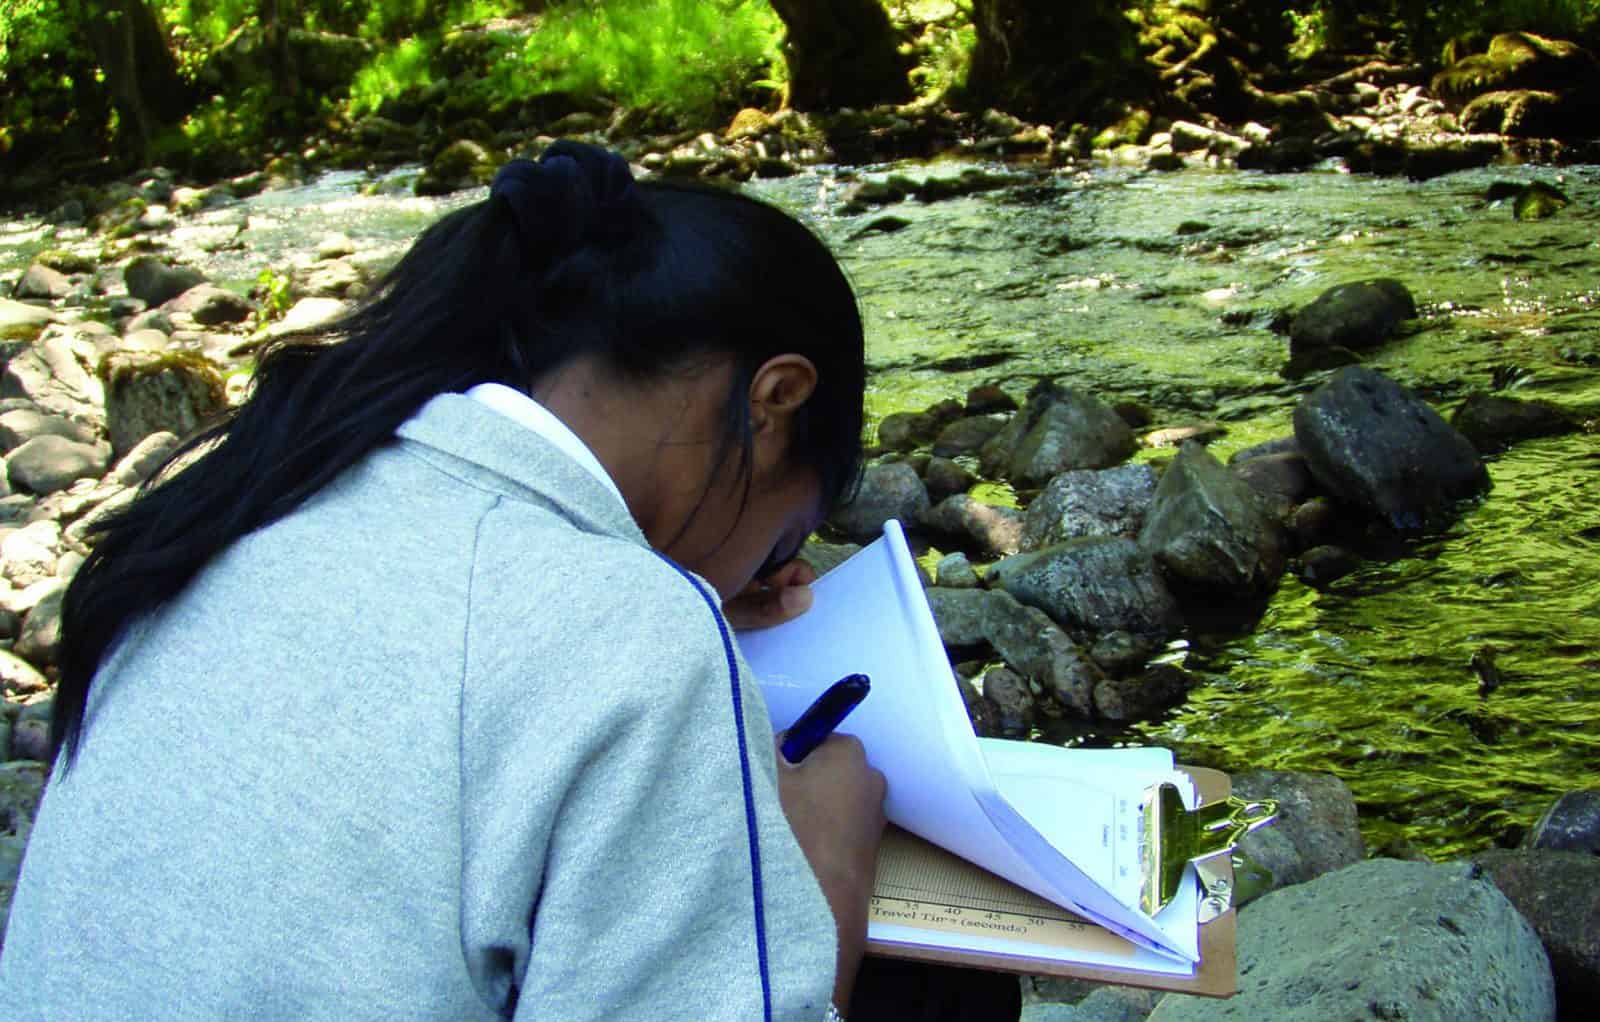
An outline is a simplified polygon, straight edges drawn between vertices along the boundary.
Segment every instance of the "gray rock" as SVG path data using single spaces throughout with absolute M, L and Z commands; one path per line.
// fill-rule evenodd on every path
M 1374 514 L 1394 528 L 1407 531 L 1422 528 L 1446 511 L 1452 502 L 1489 489 L 1490 478 L 1475 448 L 1428 405 L 1385 376 L 1364 367 L 1351 367 L 1341 370 L 1300 403 L 1293 414 L 1296 438 L 1314 477 L 1329 494 L 1368 513 Z
M 39 667 L 50 667 L 56 664 L 60 641 L 61 605 L 67 583 L 59 579 L 40 584 L 42 588 L 47 587 L 36 605 L 24 616 L 19 635 L 13 652 Z
M 1523 840 L 1524 847 L 1540 849 L 1582 851 L 1600 855 L 1600 789 L 1589 789 L 1564 793 L 1548 808 Z
M 14 760 L 29 760 L 39 762 L 49 762 L 50 728 L 48 721 L 35 719 L 18 721 L 14 726 L 11 742 L 10 757 Z
M 49 310 L 9 299 L 0 299 L 0 341 L 15 341 L 30 342 L 37 338 L 46 326 L 55 318 Z
M 1031 390 L 1027 404 L 981 449 L 982 472 L 991 477 L 1006 477 L 1024 485 L 1041 486 L 1058 473 L 1075 469 L 1105 468 L 1122 462 L 1137 449 L 1138 441 L 1124 420 L 1107 405 L 1085 392 L 1045 381 Z
M 169 336 L 175 332 L 176 328 L 170 316 L 163 309 L 147 309 L 131 317 L 123 327 L 124 336 L 132 335 L 141 331 L 153 330 Z
M 1399 323 L 1416 315 L 1415 301 L 1409 291 L 1401 282 L 1391 279 L 1376 279 L 1338 285 L 1327 290 L 1295 316 L 1290 326 L 1291 356 L 1309 349 L 1337 347 L 1358 351 L 1376 347 L 1389 337 Z
M 1260 443 L 1234 452 L 1229 458 L 1230 466 L 1264 456 L 1299 452 L 1298 444 L 1293 435 L 1289 435 Z
M 1205 445 L 1228 434 L 1227 428 L 1222 423 L 1206 422 L 1167 427 L 1146 433 L 1141 440 L 1145 446 L 1152 448 L 1176 447 L 1192 440 Z
M 979 579 L 972 565 L 965 554 L 956 551 L 940 559 L 935 569 L 935 584 L 940 587 L 953 588 L 978 588 Z
M 113 452 L 120 458 L 152 434 L 164 432 L 186 437 L 226 407 L 224 380 L 220 368 L 202 356 L 190 353 L 158 355 L 128 352 L 109 357 L 105 362 L 106 396 L 106 419 Z
M 1295 573 L 1305 584 L 1318 588 L 1325 587 L 1359 569 L 1362 562 L 1361 557 L 1348 549 L 1335 545 L 1323 544 L 1307 549 L 1299 556 Z
M 1156 490 L 1157 478 L 1153 468 L 1144 464 L 1129 464 L 1107 469 L 1066 471 L 1055 476 L 1028 506 L 1024 520 L 1020 549 L 1030 551 L 1071 539 L 1094 536 L 1136 537 L 1143 526 L 1145 517 Z
M 952 495 L 964 493 L 978 480 L 973 474 L 956 462 L 947 458 L 935 456 L 930 458 L 922 473 L 922 477 L 932 502 L 938 502 Z
M 41 763 L 12 761 L 0 765 L 0 833 L 17 837 L 25 841 L 31 832 L 32 823 L 36 817 L 46 782 L 46 771 Z
M 46 434 L 29 440 L 11 452 L 5 459 L 6 469 L 12 484 L 21 489 L 41 495 L 64 489 L 80 478 L 97 478 L 104 473 L 110 459 L 110 450 L 100 445 L 83 444 L 58 436 Z
M 35 437 L 45 435 L 56 435 L 81 443 L 93 443 L 97 438 L 94 429 L 81 422 L 76 422 L 59 416 L 43 414 L 32 408 L 15 408 L 0 414 L 0 450 L 9 451 Z
M 1146 719 L 1182 701 L 1187 693 L 1198 684 L 1198 679 L 1179 668 L 1169 664 L 1156 664 L 1139 674 L 1107 677 L 1096 684 L 1092 693 L 1097 717 L 1114 721 L 1133 721 Z
M 1492 849 L 1473 857 L 1538 934 L 1550 961 L 1558 1000 L 1563 1007 L 1563 1016 L 1575 1018 L 1586 1012 L 1579 1007 L 1600 995 L 1600 858 L 1586 852 L 1540 849 Z
M 1569 433 L 1579 428 L 1576 419 L 1560 408 L 1546 401 L 1524 401 L 1504 396 L 1475 393 L 1467 397 L 1451 416 L 1450 425 L 1467 438 L 1481 454 L 1496 453 L 1521 440 Z
M 163 304 L 163 310 L 171 314 L 187 314 L 197 325 L 208 326 L 242 322 L 250 318 L 257 311 L 254 303 L 247 298 L 221 287 L 202 282 Z
M 1110 675 L 1124 675 L 1132 672 L 1143 666 L 1163 645 L 1155 638 L 1118 630 L 1106 633 L 1096 640 L 1090 650 L 1090 657 Z
M 982 695 L 970 679 L 957 675 L 956 680 L 957 688 L 961 695 L 975 734 L 981 737 L 1003 737 L 999 711 L 993 702 Z
M 1188 442 L 1162 477 L 1139 541 L 1169 573 L 1195 589 L 1252 596 L 1268 593 L 1277 585 L 1285 564 L 1285 538 L 1277 522 L 1264 512 L 1250 489 L 1198 443 Z
M 160 466 L 168 459 L 179 444 L 179 438 L 171 432 L 161 431 L 148 435 L 123 456 L 112 469 L 110 477 L 115 484 L 124 487 L 135 487 L 141 484 Z
M 11 756 L 13 723 L 9 715 L 0 713 L 0 762 L 4 762 L 14 758 Z M 0 848 L 0 882 L 4 882 L 7 878 L 14 880 L 16 875 L 14 870 L 7 872 L 11 868 L 4 857 L 3 848 Z M 17 858 L 20 863 L 20 850 Z
M 1340 523 L 1341 515 L 1336 505 L 1328 497 L 1312 497 L 1294 510 L 1287 520 L 1287 528 L 1299 546 L 1306 547 L 1316 545 L 1331 535 Z
M 54 520 L 40 519 L 11 532 L 0 541 L 0 560 L 5 576 L 13 586 L 21 589 L 55 576 L 60 554 L 61 526 Z
M 1183 624 L 1180 609 L 1151 556 L 1134 541 L 1118 538 L 1089 537 L 1013 556 L 996 563 L 987 574 L 988 585 L 1000 587 L 1024 604 L 1041 609 L 1062 625 L 1098 634 L 1118 630 L 1144 635 L 1167 637 L 1177 633 Z
M 296 302 L 280 320 L 269 328 L 269 337 L 276 337 L 299 332 L 313 332 L 327 326 L 344 316 L 350 308 L 345 302 L 331 298 L 306 298 Z
M 957 494 L 922 512 L 918 518 L 919 524 L 937 535 L 974 548 L 979 554 L 992 557 L 1016 553 L 1020 546 L 1023 513 L 1015 509 L 986 504 L 964 494 Z
M 331 260 L 340 259 L 355 254 L 356 247 L 353 241 L 348 235 L 341 232 L 329 232 L 318 243 L 315 257 L 319 260 Z
M 0 688 L 7 697 L 34 695 L 49 690 L 49 683 L 45 676 L 25 660 L 8 651 L 0 650 Z
M 78 421 L 91 422 L 99 419 L 104 398 L 101 383 L 88 367 L 98 361 L 100 354 L 92 339 L 75 329 L 51 326 L 32 344 L 9 359 L 0 378 L 0 398 L 24 398 L 40 411 Z
M 825 574 L 862 549 L 858 544 L 832 544 L 813 539 L 808 539 L 797 556 L 812 567 L 819 576 Z
M 1356 803 L 1348 786 L 1333 774 L 1260 770 L 1237 774 L 1233 778 L 1233 794 L 1245 799 L 1270 799 L 1278 801 L 1279 817 L 1271 824 L 1244 837 L 1239 849 L 1271 877 L 1267 890 L 1299 884 L 1365 860 L 1366 850 L 1359 826 Z
M 997 667 L 984 673 L 980 686 L 983 696 L 994 703 L 998 710 L 1000 731 L 1003 735 L 1026 737 L 1036 721 L 1038 712 L 1033 694 L 1027 680 L 1009 668 Z
M 438 153 L 415 183 L 414 190 L 418 196 L 442 195 L 458 190 L 488 183 L 494 172 L 494 166 L 487 150 L 477 142 L 463 139 L 451 143 Z
M 42 264 L 35 263 L 30 265 L 13 289 L 13 294 L 16 298 L 25 299 L 57 300 L 65 298 L 73 292 L 73 282 L 67 275 Z
M 1024 606 L 1006 593 L 982 590 L 944 589 L 936 587 L 926 591 L 943 642 L 950 646 L 989 645 L 1009 666 L 1059 699 L 1069 709 L 1086 717 L 1092 713 L 1092 687 L 1103 677 L 1102 672 L 1048 616 L 1034 608 Z
M 150 307 L 159 306 L 205 281 L 204 275 L 192 267 L 169 265 L 155 256 L 141 256 L 132 260 L 124 270 L 124 281 L 130 295 L 144 301 Z
M 937 456 L 948 458 L 975 454 L 1005 426 L 1004 420 L 985 415 L 960 418 L 942 428 L 933 442 L 932 453 Z
M 364 296 L 366 282 L 364 276 L 357 267 L 342 259 L 332 259 L 291 270 L 290 294 L 296 299 L 306 297 L 327 297 L 343 299 L 355 299 Z
M 1229 469 L 1233 475 L 1259 494 L 1270 499 L 1282 499 L 1294 504 L 1302 502 L 1312 494 L 1315 484 L 1304 458 L 1298 451 L 1265 455 L 1231 463 Z
M 1331 1019 L 1405 1019 L 1411 1022 L 1457 1022 L 1468 1019 L 1516 1019 L 1520 1022 L 1545 1022 L 1556 1017 L 1550 966 L 1533 930 L 1488 879 L 1468 864 L 1435 865 L 1387 860 L 1371 860 L 1265 896 L 1241 913 L 1238 922 L 1239 994 L 1225 1001 L 1169 993 L 1149 1017 L 1151 1022 L 1207 1022 L 1272 1019 L 1276 1022 L 1324 1022 Z
M 869 466 L 863 473 L 859 488 L 853 500 L 835 512 L 830 519 L 832 525 L 854 541 L 869 542 L 880 534 L 884 522 L 892 518 L 900 521 L 910 528 L 929 506 L 927 491 L 911 465 L 896 463 Z
M 934 434 L 931 421 L 920 413 L 898 412 L 886 416 L 880 421 L 877 431 L 877 445 L 888 451 L 910 451 L 929 441 Z
M 976 416 L 1015 411 L 1018 407 L 1017 401 L 999 387 L 992 384 L 971 387 L 966 395 L 965 410 L 967 415 Z

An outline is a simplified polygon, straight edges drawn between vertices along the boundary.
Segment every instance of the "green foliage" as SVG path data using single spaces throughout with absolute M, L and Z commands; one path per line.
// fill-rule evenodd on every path
M 437 38 L 413 36 L 402 40 L 391 48 L 382 51 L 357 73 L 350 90 L 349 109 L 352 115 L 358 117 L 377 112 L 386 100 L 400 95 L 408 89 L 426 84 L 434 78 L 434 60 L 438 45 Z
M 936 97 L 961 88 L 964 84 L 976 41 L 976 29 L 973 23 L 970 0 L 891 0 L 888 4 L 891 20 L 910 37 L 911 50 L 916 63 L 910 74 L 914 89 L 921 96 Z
M 759 0 L 613 0 L 607 4 L 569 0 L 548 9 L 518 51 L 495 65 L 489 87 L 500 96 L 524 96 L 556 91 L 605 96 L 627 106 L 649 108 L 671 117 L 700 122 L 739 105 L 741 90 L 758 80 L 769 80 L 780 61 L 781 24 L 769 5 Z
M 270 322 L 282 318 L 287 312 L 293 303 L 291 292 L 291 279 L 288 275 L 268 267 L 263 269 L 257 277 L 256 285 L 251 294 L 258 299 L 258 326 L 264 326 Z

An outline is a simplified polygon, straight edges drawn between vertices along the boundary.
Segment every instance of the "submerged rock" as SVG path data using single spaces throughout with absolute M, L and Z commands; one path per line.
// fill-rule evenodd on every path
M 1390 337 L 1401 322 L 1417 315 L 1414 299 L 1404 284 L 1391 278 L 1341 284 L 1329 289 L 1296 315 L 1290 325 L 1290 373 L 1325 367 L 1322 353 L 1331 350 L 1361 351 L 1378 346 Z
M 1542 401 L 1524 401 L 1499 395 L 1473 393 L 1451 414 L 1450 425 L 1467 438 L 1481 454 L 1496 453 L 1521 440 L 1572 432 L 1578 427 L 1572 417 L 1555 405 Z
M 1218 1022 L 1222 1020 L 1269 1019 L 1279 1022 L 1325 1022 L 1330 1019 L 1404 1019 L 1410 1022 L 1459 1022 L 1466 1019 L 1554 1020 L 1554 987 L 1549 963 L 1532 928 L 1488 879 L 1468 864 L 1439 865 L 1373 859 L 1264 896 L 1241 912 L 1238 922 L 1239 993 L 1227 1001 L 1177 994 L 1165 996 L 1150 1017 L 1150 1022 Z
M 1261 509 L 1251 489 L 1198 443 L 1188 442 L 1162 477 L 1139 541 L 1171 575 L 1193 589 L 1256 596 L 1270 592 L 1276 585 L 1285 565 L 1285 538 L 1279 525 Z
M 1387 377 L 1365 367 L 1347 367 L 1307 397 L 1292 413 L 1296 438 L 1314 477 L 1328 493 L 1404 532 L 1420 529 L 1455 501 L 1486 491 L 1491 484 L 1482 460 L 1468 439 L 1448 425 L 1430 406 Z

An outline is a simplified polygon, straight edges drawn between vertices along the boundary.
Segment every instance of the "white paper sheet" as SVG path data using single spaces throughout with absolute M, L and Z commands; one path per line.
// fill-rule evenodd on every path
M 1198 961 L 1197 905 L 1191 890 L 1185 915 L 1176 901 L 1154 920 L 1137 908 L 1137 877 L 1130 888 L 1127 869 L 1139 819 L 1127 800 L 1154 778 L 1177 782 L 1192 806 L 1193 791 L 1163 750 L 1078 750 L 976 739 L 899 524 L 890 520 L 883 537 L 814 583 L 812 610 L 781 627 L 739 633 L 740 648 L 761 683 L 775 730 L 786 728 L 828 685 L 856 671 L 871 677 L 872 692 L 838 730 L 861 737 L 871 762 L 887 779 L 886 813 L 891 821 L 1160 955 Z

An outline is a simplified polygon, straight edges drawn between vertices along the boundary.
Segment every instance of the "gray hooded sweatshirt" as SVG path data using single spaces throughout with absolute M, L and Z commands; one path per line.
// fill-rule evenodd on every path
M 129 631 L 96 677 L 76 762 L 50 782 L 27 851 L 0 960 L 0 1019 L 614 1019 L 820 1019 L 827 1007 L 836 952 L 833 918 L 777 801 L 772 735 L 760 691 L 737 654 L 710 587 L 654 553 L 613 493 L 544 438 L 461 395 L 443 395 L 402 427 L 397 441 L 365 458 L 293 514 L 234 543 L 171 602 Z

